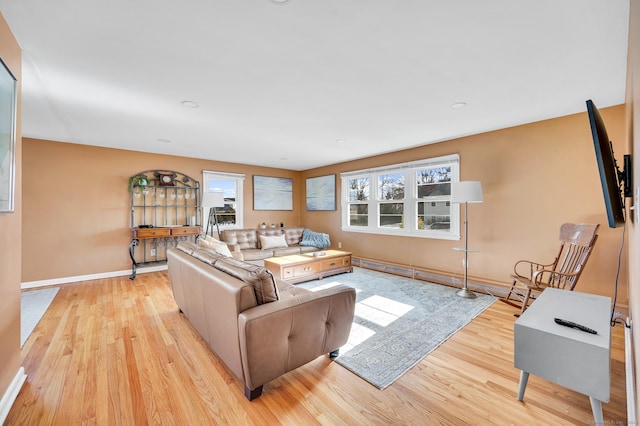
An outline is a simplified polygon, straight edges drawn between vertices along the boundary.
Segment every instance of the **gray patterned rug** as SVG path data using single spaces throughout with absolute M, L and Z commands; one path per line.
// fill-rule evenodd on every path
M 21 347 L 22 347 L 46 311 L 60 288 L 48 288 L 37 290 L 21 291 Z
M 491 305 L 498 298 L 479 293 L 476 299 L 461 298 L 455 294 L 459 289 L 355 267 L 354 272 L 329 277 L 322 280 L 303 283 L 298 286 L 310 289 L 329 286 L 339 283 L 348 285 L 357 289 L 357 302 L 354 321 L 348 343 L 342 348 L 336 362 L 353 372 L 378 388 L 383 389 L 390 385 L 456 332 Z

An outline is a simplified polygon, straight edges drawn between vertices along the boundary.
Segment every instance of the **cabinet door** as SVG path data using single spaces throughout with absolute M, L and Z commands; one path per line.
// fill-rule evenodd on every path
M 294 269 L 294 277 L 298 277 L 311 274 L 320 272 L 322 267 L 320 262 L 314 262 L 316 263 L 312 263 L 303 265 L 295 266 Z

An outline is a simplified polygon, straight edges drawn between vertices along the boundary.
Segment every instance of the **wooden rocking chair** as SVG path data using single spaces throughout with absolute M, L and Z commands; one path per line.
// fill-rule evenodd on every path
M 575 287 L 598 237 L 596 233 L 600 224 L 580 224 L 564 223 L 560 229 L 560 249 L 553 262 L 546 264 L 525 260 L 518 261 L 514 266 L 513 282 L 506 299 L 508 303 L 512 295 L 522 302 L 520 315 L 524 312 L 528 306 L 545 288 L 553 287 L 572 291 Z

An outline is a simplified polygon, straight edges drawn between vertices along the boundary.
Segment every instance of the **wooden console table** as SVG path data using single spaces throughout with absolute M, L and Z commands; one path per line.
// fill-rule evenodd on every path
M 518 319 L 514 325 L 514 366 L 521 370 L 518 394 L 518 400 L 523 400 L 528 378 L 530 373 L 589 396 L 596 425 L 603 424 L 601 401 L 608 402 L 610 395 L 610 350 L 611 332 L 610 319 L 611 299 L 607 297 L 551 288 L 547 288 Z M 556 324 L 553 318 L 560 318 L 580 324 L 597 331 L 598 334 L 592 334 L 576 329 Z
M 129 253 L 132 263 L 132 274 L 129 279 L 135 279 L 138 265 L 145 264 L 154 264 L 166 262 L 166 253 L 167 245 L 176 241 L 180 237 L 197 237 L 201 232 L 200 226 L 168 226 L 166 227 L 140 228 L 131 228 L 132 236 L 129 248 Z M 142 245 L 142 253 L 140 259 L 136 261 L 135 248 Z M 148 248 L 146 243 L 151 243 Z
M 308 281 L 315 279 L 321 279 L 327 276 L 347 272 L 352 272 L 351 257 L 352 253 L 335 250 L 326 250 L 324 255 L 318 255 L 314 256 L 314 253 L 309 253 L 269 258 L 264 260 L 265 267 L 271 271 L 277 278 L 290 283 L 296 283 Z

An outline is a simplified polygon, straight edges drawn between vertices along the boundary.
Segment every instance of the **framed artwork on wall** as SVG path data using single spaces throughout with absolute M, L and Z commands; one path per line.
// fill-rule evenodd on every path
M 336 179 L 335 175 L 328 175 L 319 177 L 309 178 L 306 181 L 306 209 L 310 211 L 336 210 Z
M 253 175 L 253 192 L 254 210 L 293 210 L 293 187 L 291 178 L 283 178 L 259 176 Z
M 15 186 L 16 128 L 17 81 L 3 60 L 0 57 L 0 213 L 14 211 Z

